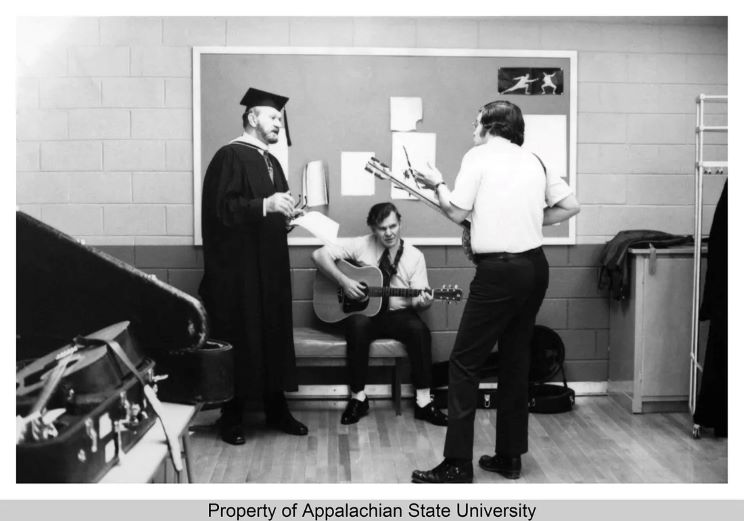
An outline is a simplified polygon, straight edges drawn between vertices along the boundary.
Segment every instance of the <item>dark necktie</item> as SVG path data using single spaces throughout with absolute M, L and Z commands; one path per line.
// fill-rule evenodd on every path
M 403 241 L 401 240 L 394 262 L 392 264 L 391 262 L 388 248 L 384 250 L 380 258 L 378 266 L 382 273 L 383 279 L 383 287 L 389 288 L 392 277 L 397 273 L 397 267 L 403 251 Z M 389 296 L 385 294 L 382 297 L 382 302 L 379 314 L 385 313 L 389 308 Z
M 269 176 L 273 185 L 274 179 L 274 172 L 270 157 L 269 158 L 269 153 L 268 151 L 260 150 L 260 152 L 266 164 Z

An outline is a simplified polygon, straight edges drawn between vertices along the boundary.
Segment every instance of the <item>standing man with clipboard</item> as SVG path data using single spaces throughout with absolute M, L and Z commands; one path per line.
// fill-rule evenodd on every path
M 452 192 L 445 184 L 441 172 L 431 166 L 426 172 L 414 172 L 419 180 L 436 191 L 440 206 L 451 220 L 459 224 L 467 218 L 471 220 L 471 245 L 477 267 L 449 362 L 448 426 L 444 449 L 444 460 L 430 471 L 413 470 L 412 481 L 418 483 L 468 483 L 473 481 L 473 457 L 474 425 L 480 369 L 497 342 L 499 355 L 495 454 L 482 456 L 478 465 L 483 469 L 514 480 L 521 475 L 521 454 L 528 452 L 528 383 L 530 345 L 535 319 L 548 286 L 548 264 L 542 249 L 542 226 L 566 220 L 579 212 L 579 205 L 570 188 L 561 178 L 544 169 L 538 157 L 520 147 L 524 141 L 524 122 L 520 108 L 509 101 L 494 101 L 480 108 L 474 126 L 474 147 L 465 154 Z

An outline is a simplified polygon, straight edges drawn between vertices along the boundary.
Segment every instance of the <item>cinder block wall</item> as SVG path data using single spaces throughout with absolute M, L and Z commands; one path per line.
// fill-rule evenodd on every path
M 191 50 L 192 46 L 345 46 L 528 49 L 568 49 L 578 51 L 578 196 L 584 208 L 577 221 L 578 246 L 546 248 L 552 262 L 551 287 L 539 321 L 560 331 L 568 350 L 570 380 L 606 380 L 607 301 L 596 289 L 599 245 L 626 228 L 654 228 L 676 233 L 692 233 L 695 103 L 697 94 L 727 94 L 727 22 L 725 18 L 314 18 L 232 18 L 227 17 L 91 18 L 20 18 L 17 23 L 17 206 L 22 210 L 89 243 L 108 247 L 122 258 L 193 294 L 201 274 L 201 251 L 193 245 Z M 456 247 L 425 247 L 432 282 L 468 283 L 472 268 Z M 294 247 L 292 252 L 296 323 L 312 321 L 309 300 L 310 260 L 308 247 Z M 443 358 L 449 350 L 461 307 L 436 308 L 426 315 L 435 332 L 436 355 Z M 704 225 L 707 230 L 722 184 L 722 177 L 706 178 Z M 710 159 L 726 159 L 725 135 L 711 137 Z M 718 107 L 708 124 L 726 124 L 725 108 Z

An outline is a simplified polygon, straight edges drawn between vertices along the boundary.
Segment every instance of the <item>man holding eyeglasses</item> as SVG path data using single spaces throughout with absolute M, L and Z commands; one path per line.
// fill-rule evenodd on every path
M 234 398 L 223 407 L 219 432 L 226 443 L 238 445 L 246 442 L 242 422 L 246 398 L 262 395 L 267 425 L 290 434 L 305 435 L 308 427 L 292 417 L 283 392 L 297 390 L 297 383 L 292 324 L 292 304 L 287 236 L 289 221 L 301 213 L 288 192 L 288 184 L 279 162 L 268 150 L 268 145 L 277 142 L 283 123 L 282 110 L 289 98 L 251 88 L 240 102 L 246 107 L 243 116 L 243 134 L 218 150 L 207 169 L 202 192 L 202 229 L 204 249 L 204 274 L 199 291 L 207 311 L 211 336 L 234 345 Z

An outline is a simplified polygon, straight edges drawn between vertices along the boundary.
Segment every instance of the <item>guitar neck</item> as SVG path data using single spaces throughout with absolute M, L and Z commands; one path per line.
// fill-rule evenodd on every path
M 446 217 L 446 213 L 441 207 L 437 199 L 433 198 L 430 193 L 426 193 L 415 187 L 410 185 L 393 175 L 389 166 L 372 156 L 366 165 L 365 170 L 379 178 L 388 180 L 399 188 L 407 192 L 411 195 L 417 198 Z M 470 222 L 466 220 L 459 224 L 464 228 L 470 228 Z
M 368 287 L 367 289 L 369 297 L 415 297 L 425 290 L 419 289 L 391 287 Z
M 407 192 L 411 195 L 418 198 L 440 212 L 444 213 L 437 201 L 432 197 L 430 193 L 425 193 L 418 188 L 410 185 L 393 175 L 390 167 L 373 156 L 368 163 L 368 172 L 386 178 L 399 188 Z
M 370 297 L 415 297 L 425 290 L 421 289 L 390 287 L 367 287 L 368 295 Z M 452 291 L 448 292 L 441 289 L 435 289 L 431 291 L 433 300 L 450 300 Z

